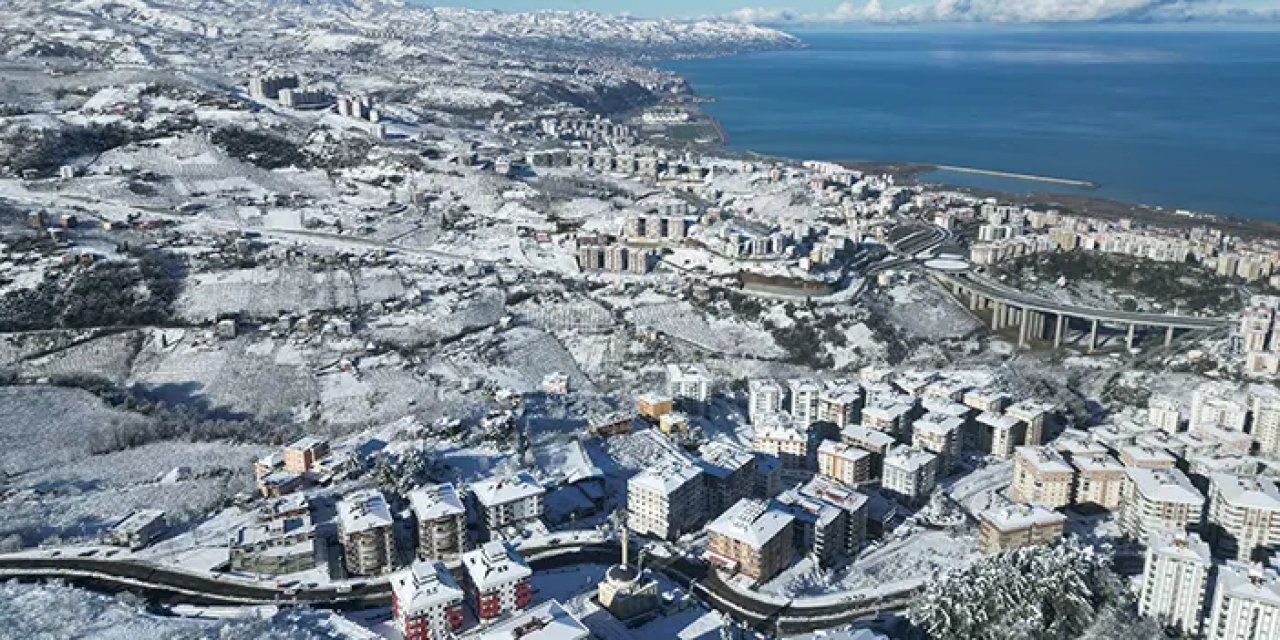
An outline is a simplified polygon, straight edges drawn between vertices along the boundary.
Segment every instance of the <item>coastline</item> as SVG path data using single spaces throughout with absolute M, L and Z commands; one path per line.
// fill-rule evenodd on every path
M 866 173 L 885 173 L 913 185 L 932 185 L 981 197 L 993 197 L 1008 203 L 1034 207 L 1054 208 L 1109 219 L 1131 218 L 1136 221 L 1176 228 L 1206 227 L 1220 229 L 1235 235 L 1280 237 L 1280 222 L 1221 213 L 1196 211 L 1186 215 L 1166 207 L 1093 195 L 1034 190 L 1022 193 L 977 187 L 920 178 L 927 174 L 937 172 L 971 173 L 1025 181 L 1029 183 L 1058 184 L 1079 189 L 1095 189 L 1100 184 L 1087 180 L 1053 177 L 912 161 L 890 160 L 834 160 L 836 164 Z M 679 76 L 684 80 L 685 96 L 698 102 L 685 104 L 685 108 L 694 111 L 716 131 L 721 141 L 715 147 L 717 152 L 729 157 L 753 159 L 757 161 L 798 163 L 807 159 L 770 154 L 750 149 L 738 150 L 729 148 L 729 133 L 720 120 L 696 104 L 714 102 L 715 97 L 698 94 L 685 76 Z

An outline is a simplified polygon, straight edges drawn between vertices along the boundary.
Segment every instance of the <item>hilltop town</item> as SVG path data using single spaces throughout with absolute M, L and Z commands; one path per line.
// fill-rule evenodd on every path
M 1028 613 L 1069 618 L 1071 638 L 1176 633 L 1219 638 L 1280 638 L 1280 388 L 1280 244 L 1186 211 L 1163 223 L 1011 201 L 823 161 L 763 159 L 719 150 L 719 134 L 684 81 L 647 60 L 801 46 L 791 35 L 739 24 L 655 22 L 582 13 L 496 14 L 378 2 L 10 1 L 0 34 L 0 579 L 0 617 L 74 636 L 44 612 L 73 609 L 154 636 L 446 639 L 981 637 L 958 620 L 1024 621 Z M 1020 606 L 965 599 L 972 583 L 1005 584 Z M 139 594 L 168 617 L 136 611 L 123 592 Z

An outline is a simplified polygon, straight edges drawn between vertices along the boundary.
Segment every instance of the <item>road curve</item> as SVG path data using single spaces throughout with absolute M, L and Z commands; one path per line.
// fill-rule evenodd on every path
M 939 273 L 934 275 L 946 285 L 958 284 L 985 297 L 1034 311 L 1090 320 L 1154 327 L 1182 329 L 1214 329 L 1230 326 L 1233 322 L 1232 318 L 1204 317 L 1122 311 L 1099 309 L 1061 303 L 1013 289 L 972 273 L 952 275 Z
M 86 587 L 109 591 L 132 591 L 159 603 L 210 606 L 250 606 L 254 605 L 307 606 L 337 610 L 353 610 L 390 606 L 390 586 L 385 578 L 341 587 L 337 586 L 291 589 L 224 576 L 189 573 L 129 558 L 114 559 L 71 556 L 0 555 L 0 578 L 25 580 L 60 579 Z M 762 631 L 800 633 L 843 626 L 885 611 L 902 610 L 908 606 L 916 588 L 884 592 L 873 598 L 824 599 L 808 605 L 804 600 L 779 601 L 758 597 L 730 586 L 704 564 L 682 557 L 653 568 L 717 610 Z M 616 561 L 621 551 L 616 544 L 607 543 L 521 549 L 534 571 L 586 563 L 608 564 Z

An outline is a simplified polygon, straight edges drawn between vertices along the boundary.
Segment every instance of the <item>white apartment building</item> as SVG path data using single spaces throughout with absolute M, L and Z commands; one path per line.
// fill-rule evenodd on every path
M 1209 624 L 1204 636 L 1215 640 L 1273 640 L 1280 637 L 1280 575 L 1274 569 L 1231 561 L 1218 567 Z
M 867 505 L 869 501 L 867 497 L 843 484 L 822 476 L 817 476 L 803 485 L 791 488 L 778 496 L 775 502 L 794 517 L 796 547 L 803 555 L 812 555 L 823 566 L 827 566 L 840 557 L 855 558 L 866 535 Z
M 883 462 L 882 489 L 895 495 L 910 504 L 918 504 L 927 499 L 936 486 L 938 458 L 935 454 L 904 445 L 900 445 L 889 451 Z
M 784 387 L 773 379 L 755 379 L 748 382 L 748 413 L 749 421 L 753 424 L 757 424 L 761 417 L 776 414 L 783 410 L 785 395 Z
M 818 420 L 819 397 L 822 392 L 822 385 L 813 379 L 794 379 L 787 382 L 789 393 L 789 402 L 790 414 L 801 427 L 805 427 Z
M 1243 432 L 1247 421 L 1249 408 L 1246 397 L 1235 385 L 1222 382 L 1203 383 L 1193 392 L 1188 422 L 1190 428 L 1194 430 L 1204 426 L 1220 428 L 1229 431 Z
M 1179 531 L 1200 529 L 1205 498 L 1182 472 L 1176 469 L 1153 469 L 1130 467 L 1126 469 L 1127 478 L 1122 490 L 1119 523 L 1121 531 L 1132 539 L 1145 543 L 1152 532 L 1161 529 Z
M 1014 459 L 1014 476 L 1009 496 L 1016 502 L 1041 505 L 1051 508 L 1058 508 L 1071 504 L 1075 471 L 1057 451 L 1046 447 L 1025 446 L 1016 448 Z
M 1280 493 L 1274 481 L 1260 476 L 1245 476 L 1222 473 L 1210 474 L 1208 521 L 1208 536 L 1217 557 L 1245 562 L 1261 560 L 1280 549 Z
M 1160 530 L 1152 533 L 1147 547 L 1138 604 L 1140 615 L 1155 619 L 1165 628 L 1187 636 L 1197 636 L 1206 613 L 1209 576 L 1213 566 L 1209 546 L 1194 533 Z
M 543 500 L 546 492 L 544 487 L 527 472 L 522 471 L 512 476 L 496 477 L 473 483 L 471 489 L 481 517 L 481 523 L 487 531 L 495 531 L 510 526 L 519 526 L 528 521 L 541 518 L 544 511 Z
M 667 368 L 667 395 L 678 401 L 683 401 L 697 407 L 703 406 L 709 398 L 712 379 L 705 366 L 698 364 L 669 364 Z
M 418 541 L 417 556 L 420 560 L 442 559 L 459 554 L 464 550 L 466 530 L 466 510 L 453 485 L 449 483 L 420 487 L 409 493 L 408 499 L 417 524 Z
M 863 400 L 863 394 L 860 388 L 855 385 L 842 385 L 824 390 L 818 398 L 817 420 L 833 423 L 842 429 L 847 426 L 857 423 Z
M 405 640 L 447 640 L 462 626 L 464 593 L 442 562 L 413 562 L 410 568 L 397 574 L 391 580 L 393 621 Z
M 819 445 L 817 454 L 818 470 L 819 474 L 850 486 L 858 486 L 869 482 L 874 478 L 873 474 L 872 455 L 869 451 L 841 442 L 826 440 Z
M 1252 385 L 1248 393 L 1252 417 L 1252 439 L 1257 445 L 1260 454 L 1275 456 L 1280 456 L 1280 389 L 1269 385 Z
M 1182 404 L 1175 399 L 1167 396 L 1154 396 L 1148 401 L 1147 420 L 1148 425 L 1169 433 L 1178 433 L 1182 427 L 1184 416 Z
M 660 466 L 645 469 L 628 480 L 628 528 L 640 534 L 646 534 L 669 540 L 701 527 L 705 519 L 706 495 L 701 469 L 693 464 L 682 462 L 672 462 Z
M 944 475 L 954 469 L 960 458 L 961 444 L 964 422 L 958 418 L 935 413 L 930 413 L 914 422 L 912 433 L 912 445 L 917 448 L 934 453 L 939 457 L 939 473 Z
M 783 476 L 798 478 L 814 470 L 811 466 L 811 446 L 816 454 L 816 443 L 809 433 L 788 424 L 771 424 L 756 427 L 753 432 L 752 443 L 752 451 L 774 456 L 781 462 Z
M 529 581 L 532 571 L 521 555 L 505 543 L 494 541 L 462 555 L 462 567 L 465 579 L 465 588 L 472 601 L 473 608 L 480 620 L 487 620 L 527 608 L 531 602 L 533 590 Z
M 342 542 L 346 571 L 353 575 L 375 575 L 388 573 L 392 570 L 397 556 L 393 530 L 394 522 L 391 512 L 383 494 L 376 490 L 366 490 L 347 495 L 337 504 L 339 531 Z

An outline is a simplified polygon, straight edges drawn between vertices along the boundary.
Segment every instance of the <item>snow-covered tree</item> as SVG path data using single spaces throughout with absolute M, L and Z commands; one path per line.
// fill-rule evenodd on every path
M 1072 538 L 1060 544 L 1050 547 L 1030 547 L 987 557 L 965 568 L 948 573 L 929 585 L 908 614 L 912 623 L 930 638 L 940 640 L 1054 640 L 1079 638 L 1094 630 L 1095 621 L 1108 620 L 1124 615 L 1127 603 L 1122 584 L 1110 567 L 1110 551 L 1082 545 Z

